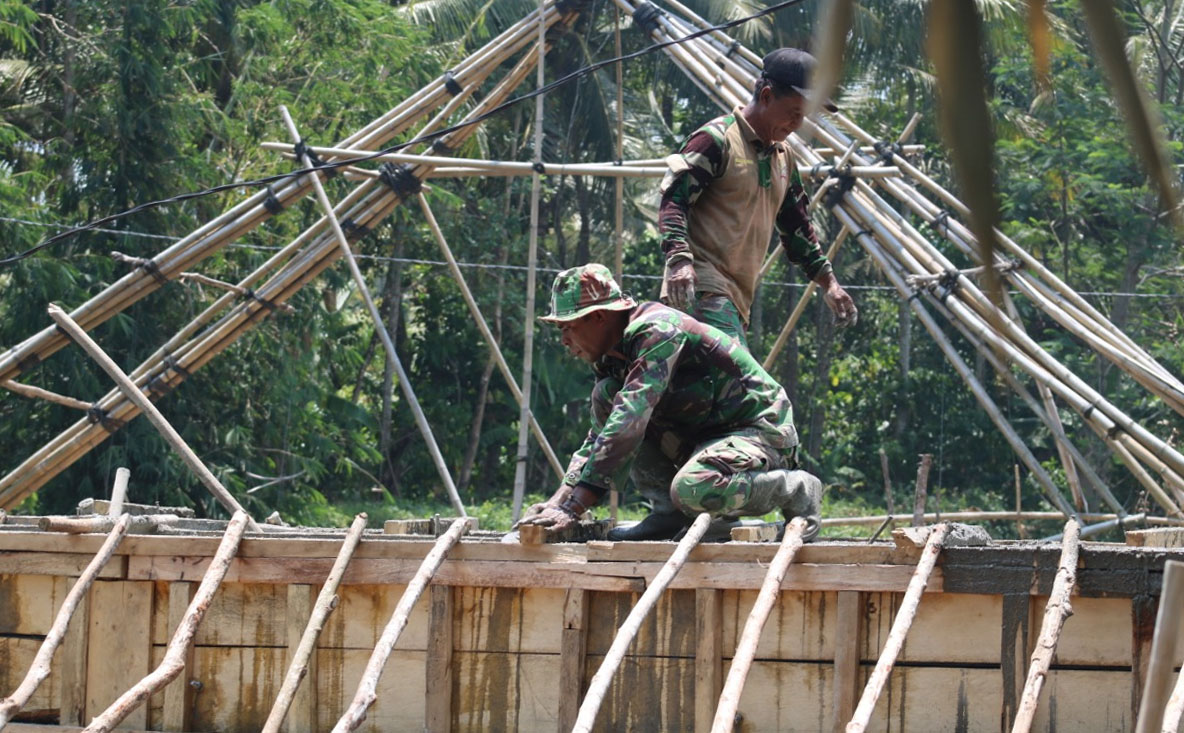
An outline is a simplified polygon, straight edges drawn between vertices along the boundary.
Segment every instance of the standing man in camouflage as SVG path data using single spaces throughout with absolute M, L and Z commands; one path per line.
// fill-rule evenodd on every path
M 821 482 L 811 474 L 796 469 L 797 434 L 792 421 L 792 407 L 783 389 L 735 338 L 658 302 L 638 303 L 623 293 L 604 265 L 592 264 L 560 272 L 552 288 L 551 314 L 540 319 L 560 326 L 564 346 L 575 356 L 592 364 L 598 379 L 592 393 L 592 429 L 570 463 L 563 484 L 547 502 L 533 506 L 523 522 L 560 529 L 571 525 L 613 487 L 620 488 L 626 475 L 655 500 L 654 511 L 636 527 L 618 531 L 614 539 L 670 539 L 700 511 L 730 518 L 781 510 L 787 520 L 798 515 L 807 519 L 806 541 L 815 538 L 820 527 Z
M 819 244 L 809 216 L 808 199 L 786 138 L 803 124 L 815 59 L 803 50 L 783 48 L 766 55 L 750 103 L 704 125 L 691 135 L 678 153 L 667 157 L 668 171 L 661 185 L 659 229 L 666 262 L 662 300 L 745 342 L 745 333 L 763 262 L 775 225 L 788 259 L 820 286 L 825 300 L 840 325 L 854 325 L 858 314 L 853 300 L 841 286 Z

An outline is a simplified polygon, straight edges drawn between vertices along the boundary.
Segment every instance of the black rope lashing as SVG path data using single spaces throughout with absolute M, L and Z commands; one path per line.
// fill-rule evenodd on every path
M 542 175 L 546 174 L 545 164 L 536 161 L 532 163 L 532 168 L 535 173 Z
M 276 195 L 273 187 L 269 183 L 266 187 L 266 197 L 263 204 L 266 210 L 273 215 L 278 215 L 284 211 L 283 205 Z
M 432 152 L 438 155 L 445 156 L 451 155 L 454 149 L 442 138 L 438 138 L 432 142 L 431 147 Z
M 90 424 L 98 424 L 110 433 L 114 433 L 126 425 L 124 421 L 110 417 L 109 413 L 101 408 L 98 403 L 94 403 L 87 411 L 87 419 Z
M 942 292 L 938 294 L 939 300 L 944 304 L 950 295 L 956 293 L 960 286 L 960 280 L 961 272 L 957 270 L 948 270 L 941 273 L 936 285 L 942 288 Z
M 380 180 L 395 192 L 401 199 L 405 200 L 419 193 L 422 189 L 422 182 L 411 172 L 411 168 L 405 164 L 388 162 L 380 166 Z
M 890 163 L 895 155 L 903 155 L 903 147 L 900 143 L 893 141 L 879 141 L 872 144 L 873 148 L 879 155 L 876 162 L 886 164 Z
M 158 263 L 151 259 L 147 258 L 141 258 L 137 266 L 152 276 L 160 285 L 164 285 L 168 283 L 168 279 L 164 275 L 160 269 Z
M 162 360 L 162 362 L 166 368 L 172 370 L 186 378 L 192 376 L 192 373 L 177 360 L 173 354 L 165 354 Z
M 278 305 L 270 300 L 262 297 L 253 289 L 249 288 L 245 290 L 245 296 L 255 302 L 259 304 L 268 311 L 272 313 L 279 309 Z
M 165 396 L 171 392 L 174 387 L 168 381 L 165 376 L 165 372 L 163 371 L 152 377 L 146 386 L 149 391 L 155 396 L 159 398 Z
M 647 0 L 638 5 L 635 9 L 633 15 L 634 25 L 648 36 L 657 30 L 659 26 L 659 18 L 663 15 L 663 11 L 659 8 Z
M 838 180 L 827 191 L 824 198 L 824 203 L 828 208 L 832 208 L 840 203 L 845 195 L 855 186 L 856 178 L 851 172 L 851 166 L 847 165 L 842 168 L 837 167 L 830 172 L 829 176 Z
M 944 236 L 948 235 L 949 231 L 949 212 L 943 210 L 933 220 L 930 225 L 935 231 Z
M 343 233 L 345 233 L 347 241 L 352 244 L 364 238 L 371 230 L 365 226 L 360 224 L 349 218 L 345 218 L 340 222 Z
M 451 69 L 443 73 L 443 81 L 446 91 L 454 97 L 459 95 L 464 92 L 464 88 L 456 79 L 454 73 Z
M 323 169 L 326 179 L 331 178 L 337 175 L 339 171 L 336 167 L 328 166 L 307 144 L 305 140 L 301 139 L 294 145 L 294 152 L 296 156 L 298 165 L 303 165 L 301 158 L 307 156 L 312 168 Z
M 731 59 L 739 50 L 741 48 L 741 44 L 739 40 L 733 40 L 728 49 L 725 53 L 725 58 Z

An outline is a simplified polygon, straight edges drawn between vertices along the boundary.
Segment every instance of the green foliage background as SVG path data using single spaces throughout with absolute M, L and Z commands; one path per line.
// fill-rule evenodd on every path
M 287 140 L 277 109 L 287 104 L 307 140 L 329 144 L 371 121 L 531 10 L 533 2 L 329 0 L 0 0 L 0 255 L 22 251 L 65 224 L 103 216 L 149 200 L 289 169 L 290 164 L 258 147 L 263 140 Z M 296 315 L 271 317 L 161 402 L 165 414 L 216 473 L 259 517 L 276 509 L 291 522 L 338 525 L 363 508 L 375 518 L 446 510 L 439 480 L 343 267 L 337 267 L 295 295 Z M 1178 235 L 1165 226 L 1095 62 L 1076 3 L 1050 3 L 1056 38 L 1051 89 L 1038 87 L 1029 57 L 1024 11 L 998 0 L 984 3 L 997 150 L 995 175 L 1007 232 L 1086 296 L 1176 374 L 1184 369 L 1184 291 Z M 830 513 L 884 511 L 879 449 L 887 453 L 897 504 L 907 503 L 918 453 L 934 453 L 933 489 L 942 509 L 1014 507 L 1013 454 L 959 379 L 869 261 L 853 248 L 840 256 L 838 270 L 863 313 L 856 329 L 836 331 L 825 309 L 812 304 L 775 371 L 793 397 L 807 462 L 828 484 Z M 465 500 L 496 526 L 507 524 L 518 413 L 448 272 L 418 211 L 401 208 L 361 244 L 361 262 Z M 150 256 L 243 198 L 234 191 L 132 215 L 0 270 L 0 344 L 11 347 L 47 325 L 46 303 L 78 306 L 126 272 L 107 252 Z M 914 139 L 928 146 L 915 162 L 939 181 L 953 186 L 937 131 L 932 79 L 923 51 L 923 5 L 905 0 L 870 0 L 858 6 L 840 101 L 846 112 L 877 136 L 893 140 L 915 111 L 923 115 Z M 433 181 L 429 199 L 477 297 L 515 371 L 521 371 L 529 179 L 465 178 Z M 221 511 L 145 421 L 136 420 L 62 473 L 22 506 L 22 511 L 67 512 L 82 497 L 107 495 L 116 466 L 131 467 L 135 500 L 192 503 L 213 516 Z M 660 52 L 626 64 L 623 87 L 626 158 L 661 157 L 716 111 Z M 613 181 L 564 175 L 544 180 L 538 302 L 545 305 L 551 271 L 593 260 L 612 263 Z M 546 96 L 546 160 L 607 161 L 615 158 L 616 72 L 611 66 Z M 1169 55 L 1180 39 L 1170 2 L 1121 2 L 1133 56 L 1166 122 L 1172 154 L 1179 159 L 1184 77 Z M 545 328 L 537 331 L 532 404 L 558 453 L 569 454 L 586 431 L 585 402 L 591 379 Z M 217 295 L 174 282 L 95 329 L 95 338 L 127 369 L 133 368 Z M 1184 426 L 1176 415 L 1021 299 L 1032 335 L 1114 401 L 1177 446 Z M 6 473 L 76 419 L 78 413 L 4 392 L 0 394 L 0 472 Z M 655 297 L 661 264 L 654 225 L 656 181 L 626 183 L 625 286 L 642 297 Z M 203 274 L 235 282 L 318 217 L 312 197 L 201 264 Z M 608 1 L 592 0 L 591 13 L 560 38 L 546 65 L 549 80 L 613 54 L 614 11 Z M 21 380 L 86 400 L 98 399 L 111 385 L 78 349 L 64 349 Z M 529 158 L 532 102 L 490 119 L 458 154 L 501 159 Z M 762 288 L 751 331 L 754 352 L 764 355 L 805 283 L 780 264 Z M 754 50 L 808 44 L 816 8 L 808 2 L 736 31 Z M 954 335 L 1016 427 L 1062 482 L 1049 434 Z M 1066 411 L 1067 427 L 1130 510 L 1148 503 L 1125 469 Z M 534 494 L 549 493 L 556 481 L 538 450 L 531 450 L 527 483 Z M 716 21 L 746 15 L 764 2 L 692 2 Z M 1045 508 L 1037 487 L 1023 479 L 1024 507 Z M 625 27 L 626 52 L 647 42 Z M 819 231 L 834 236 L 834 220 L 820 212 Z M 335 200 L 349 189 L 339 177 L 329 185 Z

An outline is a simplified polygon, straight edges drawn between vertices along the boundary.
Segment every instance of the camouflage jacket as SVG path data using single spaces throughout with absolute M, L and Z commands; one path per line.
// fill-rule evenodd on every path
M 596 489 L 607 489 L 629 464 L 645 437 L 660 441 L 665 450 L 673 437 L 684 449 L 678 460 L 684 460 L 696 444 L 710 438 L 733 434 L 758 435 L 775 448 L 789 450 L 798 444 L 790 400 L 782 388 L 737 340 L 678 311 L 656 302 L 646 302 L 633 309 L 621 340 L 614 350 L 626 357 L 604 356 L 593 366 L 598 379 L 612 377 L 622 384 L 602 429 L 592 428 L 569 466 L 565 484 L 582 483 Z

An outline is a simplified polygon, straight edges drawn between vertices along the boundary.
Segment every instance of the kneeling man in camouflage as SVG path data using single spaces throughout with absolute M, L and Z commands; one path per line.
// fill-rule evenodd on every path
M 658 302 L 638 303 L 623 292 L 604 265 L 591 264 L 560 272 L 553 285 L 550 314 L 539 319 L 559 326 L 565 348 L 593 366 L 597 379 L 591 395 L 592 426 L 585 441 L 572 457 L 562 485 L 548 501 L 531 506 L 522 522 L 559 530 L 567 527 L 604 498 L 610 487 L 623 488 L 624 478 L 631 477 L 636 489 L 652 502 L 652 512 L 636 526 L 612 530 L 610 540 L 650 540 L 674 538 L 701 511 L 726 519 L 762 515 L 779 508 L 786 520 L 800 516 L 807 520 L 805 540 L 813 540 L 820 528 L 821 483 L 815 476 L 796 468 L 797 434 L 792 421 L 792 406 L 783 389 L 735 338 Z

